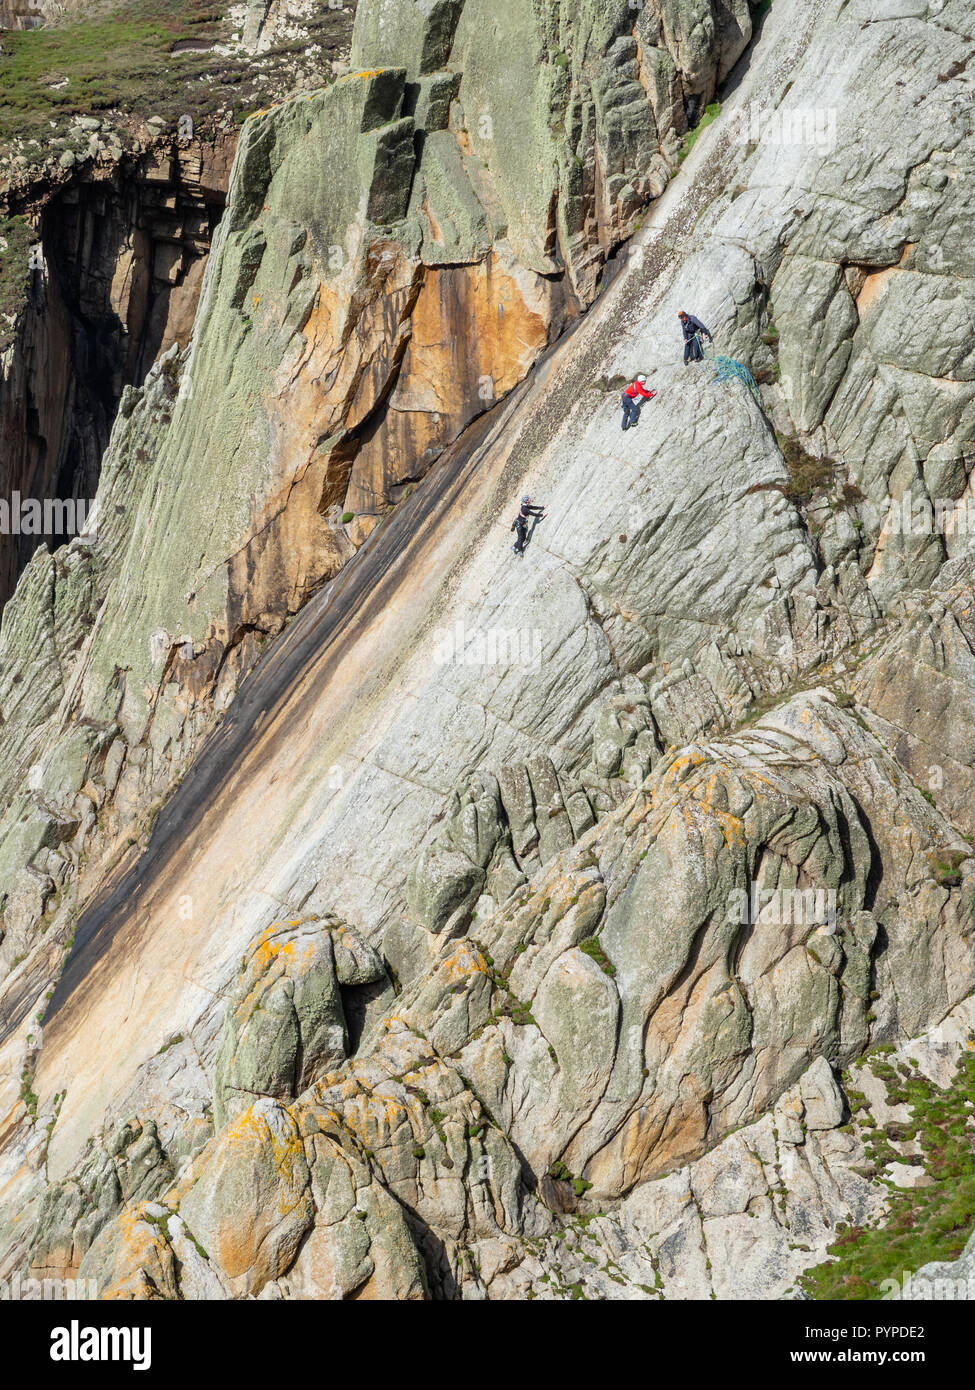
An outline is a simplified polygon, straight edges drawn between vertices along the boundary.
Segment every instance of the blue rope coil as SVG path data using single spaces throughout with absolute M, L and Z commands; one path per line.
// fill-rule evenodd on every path
M 709 359 L 714 365 L 714 379 L 721 382 L 736 379 L 743 381 L 752 393 L 757 403 L 761 406 L 762 402 L 760 391 L 754 378 L 747 368 L 741 363 L 726 356 L 718 354 Z

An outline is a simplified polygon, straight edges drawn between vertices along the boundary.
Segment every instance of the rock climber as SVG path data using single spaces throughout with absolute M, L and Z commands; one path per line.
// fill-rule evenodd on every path
M 523 556 L 527 537 L 529 520 L 533 518 L 535 524 L 546 516 L 546 508 L 533 505 L 530 495 L 526 495 L 522 498 L 519 512 L 512 524 L 511 529 L 517 532 L 516 544 L 512 547 L 514 554 Z
M 709 342 L 713 342 L 713 336 L 708 328 L 697 318 L 693 315 L 681 310 L 678 315 L 681 322 L 684 340 L 684 365 L 686 366 L 689 360 L 699 361 L 704 359 L 704 354 L 699 335 L 703 334 L 708 338 Z
M 656 395 L 656 391 L 649 391 L 645 389 L 646 376 L 641 374 L 627 386 L 622 395 L 621 399 L 623 411 L 622 424 L 622 430 L 626 431 L 631 425 L 635 425 L 639 422 L 640 406 L 637 400 L 650 400 Z

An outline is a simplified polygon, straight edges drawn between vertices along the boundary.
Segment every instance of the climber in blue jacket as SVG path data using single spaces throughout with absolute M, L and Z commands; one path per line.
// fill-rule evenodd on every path
M 713 342 L 713 336 L 708 328 L 697 318 L 693 315 L 681 310 L 678 315 L 681 322 L 684 340 L 684 366 L 691 360 L 699 361 L 704 359 L 704 354 L 699 335 L 703 334 L 708 338 L 709 342 Z

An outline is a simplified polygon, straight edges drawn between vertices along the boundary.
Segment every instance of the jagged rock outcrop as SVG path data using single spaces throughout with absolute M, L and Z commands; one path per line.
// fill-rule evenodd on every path
M 856 672 L 853 688 L 874 726 L 917 785 L 940 807 L 967 837 L 975 832 L 973 771 L 975 752 L 970 745 L 972 722 L 970 704 L 975 681 L 975 639 L 967 580 L 971 562 L 958 560 L 943 566 L 936 589 L 927 602 L 919 595 L 906 600 L 890 632 Z
M 971 848 L 961 814 L 970 759 L 960 736 L 939 788 L 918 772 L 970 703 L 971 558 L 925 536 L 894 539 L 888 502 L 917 480 L 967 496 L 968 349 L 955 320 L 971 284 L 970 252 L 940 229 L 968 216 L 972 140 L 952 106 L 968 82 L 952 55 L 973 37 L 963 5 L 888 18 L 878 0 L 778 3 L 734 93 L 638 236 L 605 297 L 362 546 L 340 518 L 348 497 L 409 486 L 425 470 L 402 442 L 441 450 L 477 409 L 462 377 L 451 414 L 421 391 L 446 305 L 490 302 L 444 290 L 443 270 L 501 278 L 538 333 L 513 335 L 511 385 L 530 368 L 588 282 L 580 225 L 611 241 L 630 224 L 621 176 L 654 170 L 628 102 L 632 27 L 612 63 L 589 5 L 559 7 L 573 53 L 531 65 L 533 183 L 502 143 L 480 152 L 471 124 L 492 43 L 539 56 L 555 20 L 524 3 L 486 23 L 478 6 L 412 6 L 394 66 L 382 67 L 366 5 L 356 41 L 377 66 L 248 123 L 189 353 L 169 357 L 124 401 L 102 475 L 107 518 L 85 567 L 80 546 L 31 564 L 6 619 L 3 865 L 24 880 L 7 935 L 1 1052 L 8 1115 L 0 1172 L 19 1209 L 0 1223 L 1 1271 L 26 1257 L 47 1188 L 72 1182 L 88 1138 L 133 1114 L 194 1156 L 168 1187 L 132 1197 L 84 1246 L 52 1219 L 51 1268 L 73 1260 L 110 1295 L 458 1297 L 724 1295 L 781 1296 L 824 1257 L 838 1221 L 883 1221 L 892 1190 L 863 1171 L 872 1119 L 854 1119 L 878 1047 L 909 1060 L 941 1028 L 964 1059 L 975 979 Z M 350 925 L 392 968 L 395 1001 L 376 990 L 356 1039 L 326 1035 L 347 1021 L 332 918 Z M 764 386 L 681 364 L 674 315 L 690 305 Z M 309 921 L 310 977 L 263 965 L 260 934 L 278 921 Z M 600 171 L 614 195 L 575 222 L 553 147 Z M 676 41 L 683 93 L 710 96 L 724 48 L 698 53 L 693 25 Z M 511 499 L 529 489 L 550 507 L 520 562 L 507 551 Z M 614 384 L 642 367 L 658 393 L 622 439 Z M 114 840 L 182 776 L 141 859 Z M 24 645 L 62 600 L 79 614 L 67 652 Z M 782 140 L 785 116 L 835 109 L 834 143 Z M 184 533 L 180 484 L 204 459 L 211 497 Z M 577 141 L 542 134 L 556 87 L 586 128 Z M 80 912 L 76 936 L 37 1040 L 29 1021 Z M 453 221 L 429 218 L 438 179 L 427 153 L 453 165 Z M 180 1105 L 168 1108 L 158 1049 L 179 1032 Z M 677 22 L 704 7 L 659 6 L 662 53 Z M 178 1136 L 200 1129 L 219 1086 L 215 1131 L 199 1149 Z M 756 100 L 778 113 L 778 140 L 752 125 Z M 44 728 L 27 713 L 23 680 L 52 713 Z M 591 1270 L 583 1253 L 591 1236 L 607 1263 Z M 110 1036 L 111 1074 L 91 1041 Z M 217 708 L 228 718 L 200 753 Z
M 863 1146 L 841 1133 L 848 1105 L 833 1072 L 885 1041 L 923 1032 L 922 1019 L 957 1014 L 962 1027 L 939 1029 L 938 1043 L 956 1047 L 972 1037 L 970 996 L 975 982 L 972 861 L 965 846 L 956 887 L 938 881 L 921 847 L 953 838 L 944 820 L 902 778 L 885 753 L 851 715 L 822 695 L 797 699 L 744 734 L 667 759 L 646 785 L 461 941 L 447 941 L 365 1040 L 357 1057 L 297 1092 L 293 1045 L 284 1103 L 263 1099 L 228 1122 L 160 1203 L 201 1239 L 221 1288 L 257 1293 L 288 1276 L 279 1293 L 306 1291 L 312 1257 L 294 1258 L 309 1230 L 325 1243 L 330 1272 L 343 1239 L 309 1192 L 309 1169 L 321 1129 L 356 1155 L 359 1186 L 376 1181 L 406 1212 L 392 1278 L 414 1287 L 416 1251 L 436 1242 L 447 1256 L 434 1287 L 442 1293 L 472 1277 L 464 1262 L 485 1282 L 536 1279 L 552 1266 L 532 1261 L 532 1241 L 550 1236 L 555 1213 L 612 1209 L 635 1283 L 642 1262 L 649 1291 L 665 1270 L 669 1292 L 730 1291 L 743 1242 L 770 1242 L 773 1257 L 745 1268 L 753 1296 L 782 1291 L 829 1243 L 838 1218 L 881 1216 L 885 1191 L 856 1172 Z M 271 933 L 244 965 L 236 995 L 272 1016 L 261 1057 L 274 1068 L 284 1025 L 264 986 L 254 989 L 255 963 L 289 937 Z M 120 1223 L 80 1266 L 81 1277 L 98 1277 L 98 1249 L 124 1236 L 129 1260 L 152 1275 L 151 1264 Z M 328 950 L 335 929 L 317 923 L 292 930 L 299 941 Z M 717 1274 L 675 1249 L 696 1236 Z M 231 1003 L 220 1058 L 238 1035 L 240 1008 Z M 771 1201 L 768 1171 L 778 1168 L 789 1199 Z M 634 1248 L 640 1230 L 668 1237 L 645 1251 Z M 746 1211 L 755 1201 L 760 1224 L 749 1238 Z M 366 1206 L 363 1249 L 376 1261 Z M 319 1273 L 310 1290 L 325 1294 Z
M 314 921 L 273 924 L 260 938 L 248 958 L 225 1014 L 214 1079 L 215 1121 L 221 1126 L 228 1114 L 250 1106 L 254 1095 L 290 1099 L 305 1090 L 319 1074 L 347 1058 L 350 1039 L 340 989 L 385 980 L 385 968 L 376 953 L 347 923 Z
M 100 161 L 64 189 L 32 191 L 33 232 L 27 305 L 18 320 L 16 335 L 0 359 L 0 428 L 4 441 L 1 472 L 4 497 L 79 499 L 88 506 L 95 497 L 104 453 L 124 386 L 141 386 L 153 362 L 174 344 L 188 345 L 213 232 L 223 207 L 236 138 L 232 136 L 211 141 L 165 140 L 141 156 Z M 6 532 L 0 545 L 0 603 L 7 601 L 24 566 L 44 535 L 41 525 L 28 533 Z M 62 536 L 48 535 L 51 548 L 64 543 Z
M 124 395 L 111 446 L 102 461 L 102 497 L 108 499 L 124 477 L 126 499 L 100 509 L 97 544 L 67 563 L 85 576 L 84 611 L 103 615 L 70 689 L 70 717 L 117 739 L 106 785 L 98 762 L 83 770 L 74 791 L 91 782 L 93 809 L 79 808 L 81 854 L 105 799 L 108 843 L 137 806 L 149 806 L 184 771 L 201 736 L 271 634 L 343 565 L 376 518 L 374 504 L 405 491 L 470 419 L 520 380 L 564 320 L 564 295 L 556 278 L 520 263 L 501 223 L 450 265 L 437 249 L 427 265 L 424 249 L 434 245 L 415 200 L 428 166 L 416 154 L 417 130 L 463 154 L 462 132 L 448 130 L 455 81 L 433 83 L 441 95 L 407 116 L 414 95 L 403 68 L 346 77 L 329 90 L 256 117 L 249 125 L 237 158 L 233 199 L 220 231 L 193 343 L 184 360 L 165 358 L 140 395 Z M 188 528 L 171 525 L 172 489 L 185 464 L 184 438 L 193 437 L 195 455 L 206 460 L 205 524 Z M 3 710 L 13 757 L 7 769 L 11 787 L 29 770 L 41 735 L 37 718 Z M 63 665 L 41 664 L 32 696 L 40 709 L 56 709 L 67 687 Z M 12 686 L 23 680 L 22 661 L 37 662 L 12 614 L 4 629 Z M 134 624 L 121 597 L 137 576 L 140 616 Z M 72 623 L 60 642 L 73 654 L 80 625 Z M 331 155 L 324 164 L 309 151 L 326 141 Z M 360 514 L 347 530 L 341 508 L 351 505 Z M 60 867 L 41 881 L 59 886 L 67 870 Z M 477 354 L 456 350 L 460 341 L 478 343 Z M 31 625 L 48 618 L 32 606 Z M 144 557 L 166 555 L 155 570 Z M 38 558 L 38 580 L 50 563 Z
M 419 109 L 443 111 L 448 130 L 459 136 L 460 158 L 454 141 L 435 134 L 424 143 L 415 198 L 435 259 L 450 258 L 451 233 L 484 238 L 491 224 L 501 224 L 518 260 L 535 272 L 552 273 L 565 266 L 575 295 L 584 305 L 591 301 L 605 254 L 631 233 L 648 198 L 661 194 L 677 161 L 681 135 L 734 65 L 751 36 L 751 13 L 746 0 L 726 4 L 704 3 L 595 4 L 580 0 L 554 7 L 527 0 L 488 6 L 479 0 L 433 0 L 409 7 L 392 0 L 363 0 L 357 11 L 352 60 L 356 66 L 404 65 Z
M 3 0 L 0 4 L 0 30 L 5 29 L 21 30 L 39 27 L 47 20 L 59 17 L 65 7 L 59 0 Z
M 127 1208 L 170 1186 L 174 1175 L 170 1160 L 160 1143 L 155 1122 L 149 1121 L 143 1126 L 136 1118 L 111 1135 L 104 1146 L 95 1149 L 68 1182 L 48 1188 L 34 1237 L 36 1277 L 71 1278 L 100 1232 Z

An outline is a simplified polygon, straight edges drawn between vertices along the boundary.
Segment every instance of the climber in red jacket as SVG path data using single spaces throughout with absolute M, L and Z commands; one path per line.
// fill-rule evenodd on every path
M 640 406 L 637 400 L 651 400 L 657 392 L 645 390 L 646 376 L 641 374 L 626 388 L 621 397 L 623 410 L 622 427 L 623 431 L 627 430 L 631 424 L 635 425 L 639 422 Z

